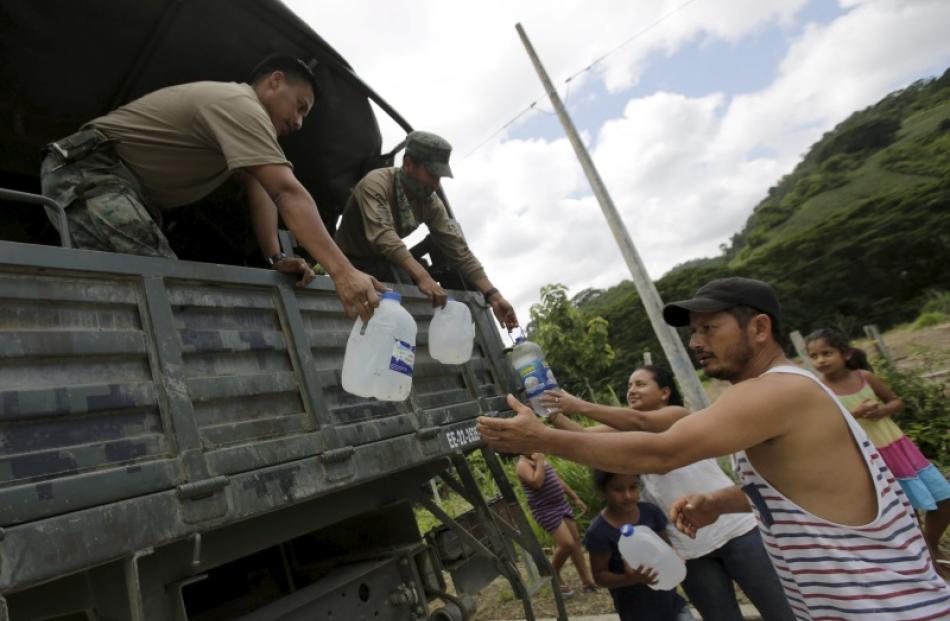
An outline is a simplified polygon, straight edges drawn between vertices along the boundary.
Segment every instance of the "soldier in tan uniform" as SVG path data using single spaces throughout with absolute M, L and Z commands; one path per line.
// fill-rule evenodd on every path
M 79 248 L 172 258 L 176 257 L 161 229 L 162 213 L 200 200 L 233 174 L 243 186 L 248 198 L 253 229 L 264 257 L 274 270 L 301 275 L 298 286 L 304 286 L 316 276 L 305 260 L 282 255 L 277 237 L 278 213 L 301 245 L 322 264 L 333 280 L 346 312 L 368 318 L 379 301 L 375 292 L 385 290 L 374 278 L 354 268 L 327 232 L 311 195 L 297 179 L 277 139 L 298 130 L 314 104 L 317 86 L 313 73 L 301 60 L 279 55 L 265 60 L 255 69 L 250 83 L 198 82 L 162 88 L 85 124 L 78 133 L 48 145 L 41 172 L 43 192 L 65 208 L 74 245 Z
M 453 177 L 448 162 L 452 146 L 444 139 L 430 132 L 414 131 L 408 135 L 402 166 L 378 169 L 370 172 L 355 186 L 347 203 L 335 239 L 340 248 L 358 265 L 370 265 L 381 258 L 406 271 L 417 286 L 430 300 L 434 306 L 445 306 L 447 293 L 412 255 L 402 240 L 422 224 L 426 225 L 433 240 L 439 249 L 473 286 L 481 292 L 501 324 L 510 330 L 519 324 L 511 305 L 488 278 L 481 264 L 469 248 L 456 222 L 450 217 L 444 204 L 435 192 L 442 176 Z

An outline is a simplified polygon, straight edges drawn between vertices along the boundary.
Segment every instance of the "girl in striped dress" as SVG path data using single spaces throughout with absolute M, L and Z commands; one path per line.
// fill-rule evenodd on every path
M 564 596 L 573 595 L 573 589 L 561 579 L 561 569 L 569 556 L 572 560 L 582 581 L 584 591 L 595 592 L 597 588 L 586 561 L 572 510 L 565 497 L 570 497 L 581 513 L 586 512 L 587 507 L 572 488 L 562 481 L 552 466 L 548 463 L 541 452 L 521 456 L 517 465 L 516 472 L 525 494 L 533 517 L 537 524 L 552 536 L 557 546 L 551 562 Z
M 937 468 L 931 464 L 912 441 L 906 437 L 891 418 L 904 408 L 900 398 L 876 376 L 872 373 L 864 352 L 850 346 L 846 337 L 832 330 L 823 329 L 811 333 L 806 340 L 807 351 L 824 384 L 829 387 L 862 427 L 895 477 L 914 509 L 925 511 L 924 536 L 932 556 L 939 563 L 938 570 L 945 570 L 946 563 L 939 550 L 939 541 L 950 522 L 950 484 Z

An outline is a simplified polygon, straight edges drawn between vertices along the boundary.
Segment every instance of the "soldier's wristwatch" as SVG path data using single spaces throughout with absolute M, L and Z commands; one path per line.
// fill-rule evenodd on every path
M 277 263 L 286 258 L 288 258 L 286 254 L 282 252 L 276 254 L 265 259 L 266 262 L 269 267 L 273 267 Z

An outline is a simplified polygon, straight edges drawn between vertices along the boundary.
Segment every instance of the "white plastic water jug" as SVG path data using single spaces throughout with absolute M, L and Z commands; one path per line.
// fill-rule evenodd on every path
M 683 581 L 686 575 L 686 567 L 684 562 L 665 541 L 660 538 L 653 530 L 646 526 L 635 527 L 629 524 L 621 526 L 621 535 L 618 545 L 622 557 L 631 568 L 635 569 L 641 566 L 655 571 L 657 575 L 657 583 L 649 586 L 655 590 L 669 590 L 674 588 Z
M 350 393 L 362 397 L 374 397 L 381 400 L 394 401 L 403 401 L 409 396 L 415 359 L 415 350 L 417 326 L 410 313 L 400 305 L 401 297 L 397 292 L 386 292 L 370 321 L 364 326 L 362 319 L 357 318 L 348 339 L 342 371 L 342 388 Z
M 469 360 L 472 353 L 475 330 L 470 310 L 466 304 L 449 298 L 445 308 L 436 308 L 434 315 L 429 327 L 428 338 L 428 346 L 430 355 L 436 360 L 445 364 L 463 364 Z
M 547 366 L 543 352 L 538 345 L 521 337 L 517 337 L 512 351 L 511 362 L 522 383 L 531 406 L 537 415 L 544 418 L 550 414 L 549 410 L 540 404 L 540 399 L 546 390 L 556 390 L 559 386 L 553 373 Z

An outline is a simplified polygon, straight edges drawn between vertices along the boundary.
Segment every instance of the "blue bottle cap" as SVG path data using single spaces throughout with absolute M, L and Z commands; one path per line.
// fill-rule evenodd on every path
M 622 536 L 627 537 L 633 535 L 635 529 L 633 525 L 626 524 L 621 527 L 620 531 Z
M 392 291 L 388 291 L 382 294 L 382 299 L 389 299 L 394 300 L 401 303 L 401 296 L 398 292 Z
M 519 336 L 515 338 L 515 345 L 519 344 L 525 341 L 527 339 L 523 336 Z

